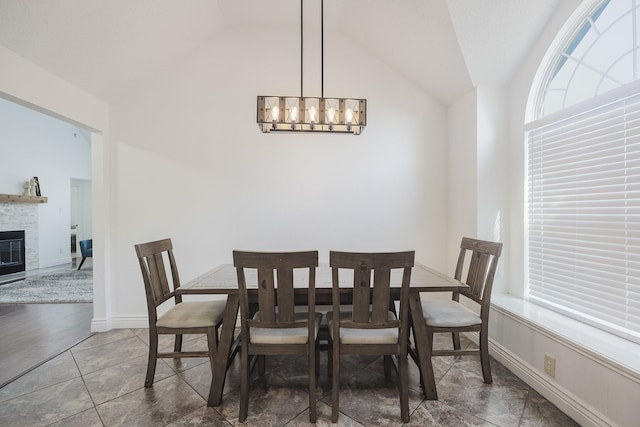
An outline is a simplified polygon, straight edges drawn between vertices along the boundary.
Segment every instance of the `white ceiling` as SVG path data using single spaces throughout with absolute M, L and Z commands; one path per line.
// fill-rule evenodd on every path
M 67 81 L 107 101 L 113 101 L 150 73 L 188 55 L 216 34 L 229 28 L 261 28 L 299 26 L 299 2 L 295 0 L 59 0 L 0 0 L 0 44 Z M 559 3 L 564 0 L 325 0 L 325 27 L 338 30 L 447 105 L 479 85 L 503 86 L 509 83 L 516 69 Z M 318 25 L 308 21 L 307 16 L 319 16 L 320 2 L 307 0 L 305 4 L 305 25 Z

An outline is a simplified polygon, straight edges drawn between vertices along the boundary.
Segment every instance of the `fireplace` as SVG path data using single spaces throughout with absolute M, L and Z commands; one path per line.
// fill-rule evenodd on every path
M 19 231 L 0 231 L 0 276 L 12 273 L 25 271 L 25 230 Z

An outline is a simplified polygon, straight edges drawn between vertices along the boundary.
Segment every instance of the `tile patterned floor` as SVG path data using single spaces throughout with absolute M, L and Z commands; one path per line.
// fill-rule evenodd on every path
M 0 426 L 172 426 L 238 426 L 239 388 L 238 357 L 228 372 L 222 406 L 208 409 L 206 402 L 211 376 L 207 359 L 159 359 L 153 388 L 144 389 L 148 333 L 146 329 L 125 329 L 96 334 L 15 381 L 0 389 Z M 475 357 L 458 358 L 443 357 L 434 359 L 439 401 L 425 401 L 421 395 L 417 367 L 410 361 L 410 422 L 405 426 L 578 426 L 573 421 L 498 363 L 492 360 L 493 384 L 483 384 L 479 362 Z M 344 357 L 342 361 L 339 426 L 401 426 L 395 375 L 385 379 L 381 357 Z M 267 360 L 267 374 L 263 377 L 253 374 L 249 410 L 246 426 L 284 426 L 291 427 L 308 425 L 308 400 L 306 386 L 306 361 L 302 358 L 272 357 Z M 327 355 L 321 352 L 321 372 L 317 388 L 318 426 L 330 425 L 331 380 L 327 377 Z M 185 336 L 184 348 L 205 348 L 205 337 Z M 161 337 L 161 345 L 171 347 L 170 337 Z M 443 336 L 438 342 L 445 343 L 449 340 Z

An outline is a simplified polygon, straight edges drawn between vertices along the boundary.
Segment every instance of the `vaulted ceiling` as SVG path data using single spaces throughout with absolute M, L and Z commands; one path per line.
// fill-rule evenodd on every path
M 0 44 L 63 79 L 107 101 L 112 101 L 153 71 L 185 56 L 227 29 L 299 27 L 299 2 L 295 0 L 63 0 L 52 1 L 32 0 L 0 0 Z M 505 86 L 509 81 L 555 9 L 561 0 L 324 0 L 325 27 L 341 32 L 448 106 L 477 85 Z M 319 16 L 320 0 L 305 0 L 305 8 Z

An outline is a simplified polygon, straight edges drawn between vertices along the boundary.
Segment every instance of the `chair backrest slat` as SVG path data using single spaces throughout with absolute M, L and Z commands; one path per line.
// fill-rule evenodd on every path
M 150 267 L 152 280 L 157 297 L 162 297 L 166 295 L 171 292 L 169 285 L 169 281 L 166 273 L 164 260 L 161 252 L 150 257 L 149 258 L 151 269 Z
M 258 304 L 260 308 L 261 320 L 268 322 L 274 322 L 276 319 L 276 311 L 275 313 L 276 304 L 275 285 L 274 281 L 273 270 L 264 268 L 257 268 L 258 280 Z
M 293 268 L 278 268 L 277 272 L 278 294 L 278 312 L 279 320 L 283 322 L 292 321 L 294 320 L 294 308 L 295 304 L 294 297 Z
M 391 269 L 384 268 L 380 268 L 374 270 L 374 283 L 371 313 L 372 313 L 372 322 L 376 323 L 379 322 L 384 322 L 388 320 L 387 314 L 390 307 L 390 293 Z
M 371 268 L 365 265 L 361 265 L 358 269 L 354 270 L 353 295 L 353 300 L 352 304 L 353 310 L 353 321 L 358 322 L 365 323 L 369 321 L 370 306 L 370 298 Z

